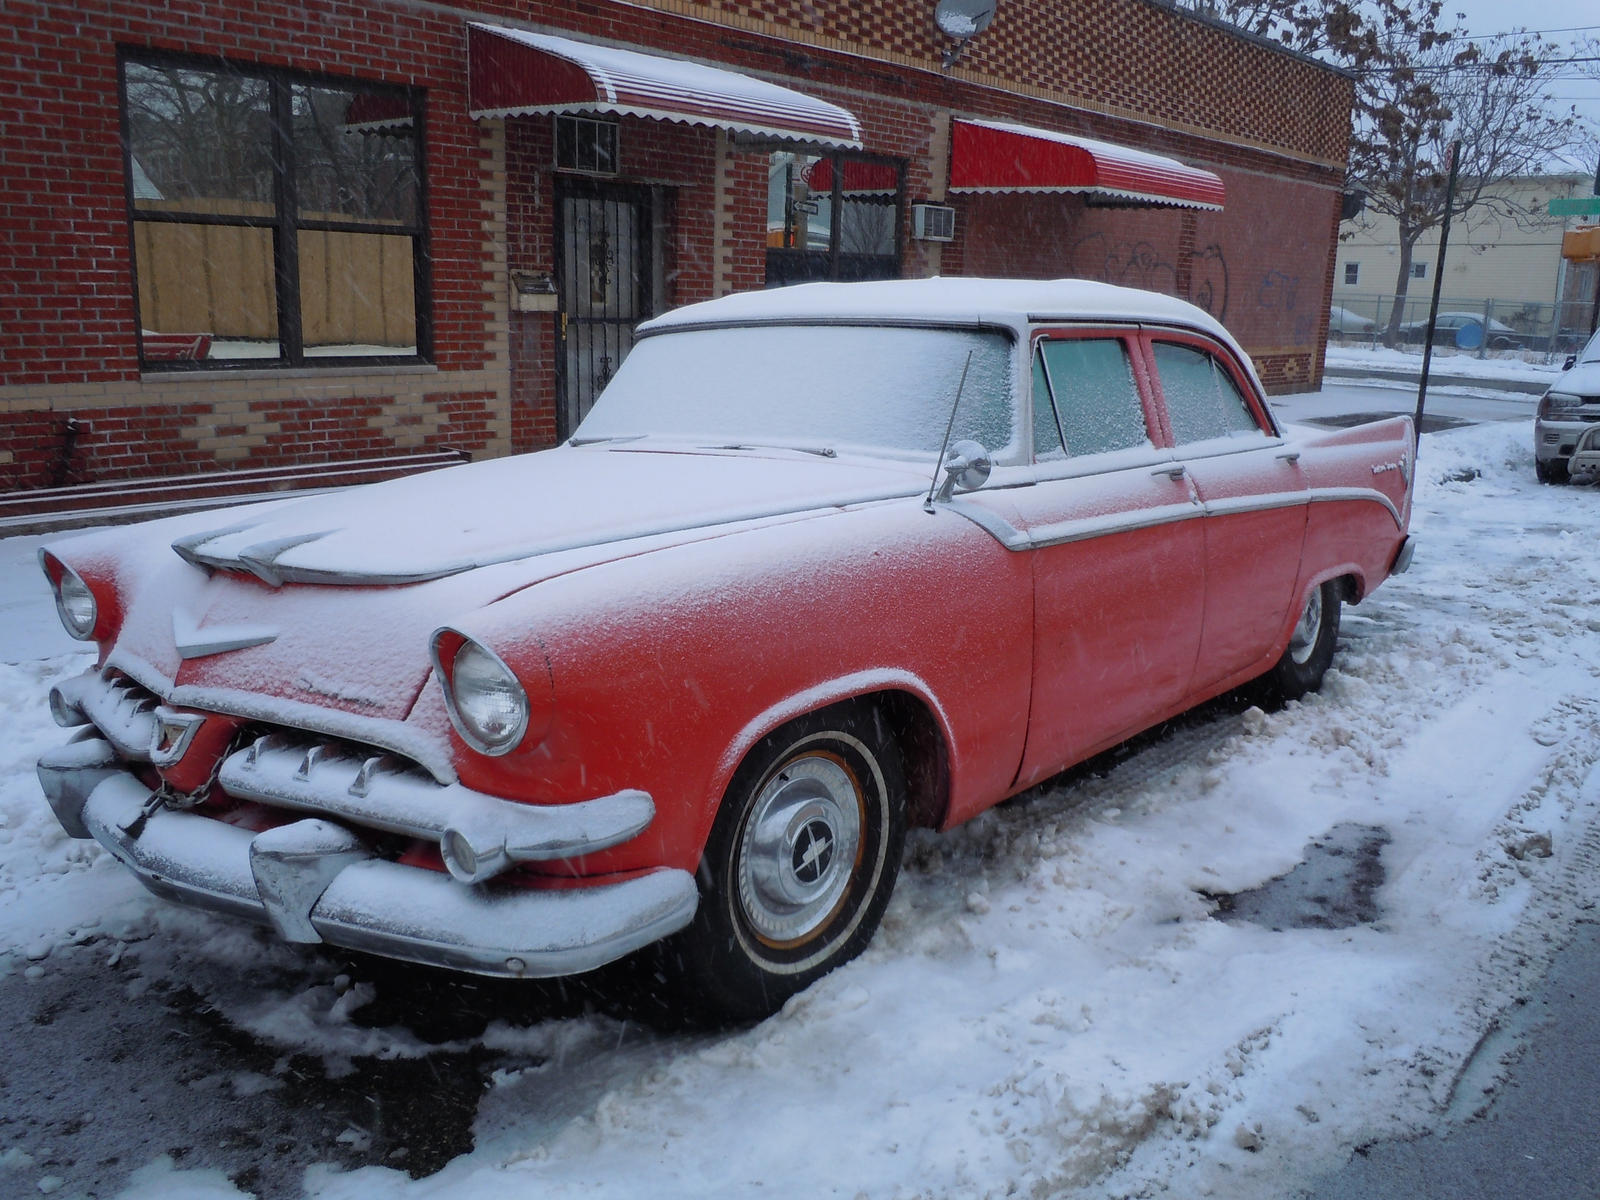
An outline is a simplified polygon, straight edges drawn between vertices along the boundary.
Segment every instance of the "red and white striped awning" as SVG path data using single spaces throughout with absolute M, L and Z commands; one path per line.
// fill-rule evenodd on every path
M 610 113 L 689 123 L 791 141 L 859 149 L 860 125 L 848 110 L 783 87 L 730 71 L 697 63 L 500 26 L 468 24 L 470 114 L 475 118 L 552 113 Z
M 846 159 L 840 173 L 842 194 L 846 196 L 884 195 L 893 197 L 899 189 L 899 172 L 893 164 L 887 163 Z M 832 158 L 822 158 L 805 168 L 803 175 L 812 194 L 832 193 L 834 174 Z
M 1217 175 L 1164 156 L 1083 137 L 1005 123 L 959 119 L 952 122 L 951 141 L 950 191 L 974 193 L 1019 192 L 1078 192 L 1131 202 L 1214 210 L 1224 207 L 1224 185 Z

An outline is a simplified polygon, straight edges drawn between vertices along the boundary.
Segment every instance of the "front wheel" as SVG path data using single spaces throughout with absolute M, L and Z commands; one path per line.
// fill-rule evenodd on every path
M 1535 462 L 1536 476 L 1539 482 L 1545 484 L 1561 484 L 1568 481 L 1569 473 L 1567 462 L 1561 459 L 1540 460 L 1536 457 Z
M 1329 580 L 1312 589 L 1281 658 L 1269 674 L 1268 681 L 1273 692 L 1284 700 L 1298 699 L 1318 688 L 1332 660 L 1340 624 L 1341 585 L 1339 580 Z
M 905 786 L 899 753 L 873 708 L 852 704 L 800 718 L 760 741 L 737 770 L 717 815 L 699 868 L 700 904 L 693 923 L 666 947 L 668 971 L 706 1018 L 737 1021 L 764 1018 L 818 978 L 857 955 L 870 940 L 885 909 L 898 874 L 905 836 Z

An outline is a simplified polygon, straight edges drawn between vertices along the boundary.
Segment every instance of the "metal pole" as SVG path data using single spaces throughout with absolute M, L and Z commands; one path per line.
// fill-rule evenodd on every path
M 1450 227 L 1452 206 L 1459 168 L 1461 142 L 1457 140 L 1451 143 L 1449 154 L 1450 165 L 1432 295 L 1426 331 L 1422 364 L 1414 422 L 1415 449 L 1419 449 L 1427 386 L 1429 377 L 1436 321 L 1441 295 L 1444 265 Z

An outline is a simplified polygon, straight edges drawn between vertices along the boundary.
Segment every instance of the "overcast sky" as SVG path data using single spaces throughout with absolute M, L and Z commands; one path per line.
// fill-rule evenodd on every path
M 1581 54 L 1582 50 L 1572 51 L 1573 43 L 1587 37 L 1600 39 L 1600 5 L 1592 0 L 1446 0 L 1445 12 L 1460 13 L 1469 33 L 1476 38 L 1485 38 L 1523 28 L 1533 31 L 1550 31 L 1544 36 L 1570 52 Z M 1568 66 L 1552 92 L 1562 103 L 1574 105 L 1590 123 L 1594 133 L 1600 136 L 1600 63 L 1574 64 Z M 1585 166 L 1592 171 L 1596 164 L 1591 160 Z

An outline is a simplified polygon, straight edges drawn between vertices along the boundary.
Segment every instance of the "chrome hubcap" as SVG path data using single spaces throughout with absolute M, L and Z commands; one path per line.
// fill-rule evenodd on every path
M 750 924 L 761 938 L 771 942 L 787 942 L 804 938 L 826 923 L 837 907 L 850 882 L 861 841 L 861 806 L 854 777 L 839 761 L 825 755 L 807 755 L 792 761 L 771 778 L 755 800 L 739 848 L 737 879 L 740 902 Z
M 1312 591 L 1290 640 L 1289 647 L 1291 658 L 1299 665 L 1308 661 L 1315 647 L 1322 619 L 1322 589 L 1320 585 Z

